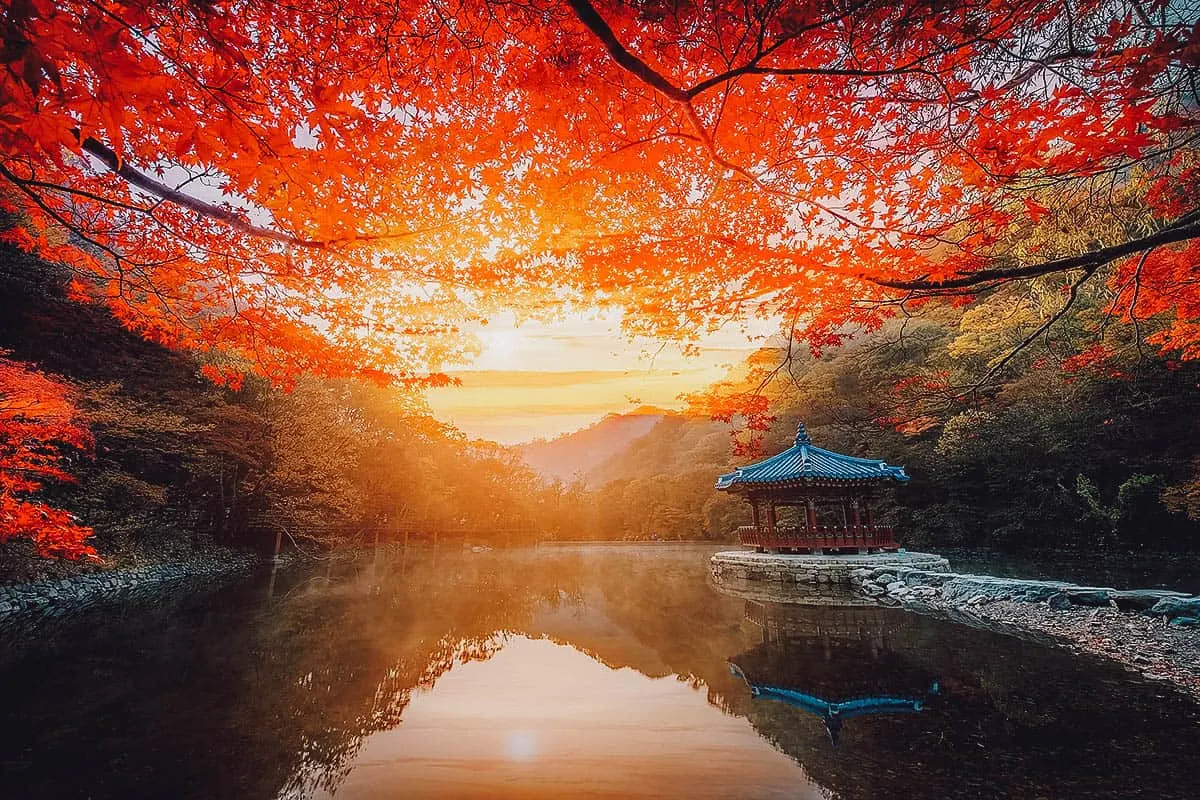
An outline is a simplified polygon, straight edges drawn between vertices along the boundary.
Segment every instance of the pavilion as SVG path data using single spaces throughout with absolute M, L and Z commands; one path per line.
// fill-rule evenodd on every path
M 738 528 L 740 542 L 761 552 L 828 553 L 862 553 L 894 551 L 898 549 L 892 528 L 875 524 L 871 502 L 880 491 L 891 484 L 908 482 L 909 478 L 902 467 L 888 465 L 885 461 L 853 457 L 815 447 L 801 421 L 792 447 L 767 459 L 720 476 L 715 488 L 743 496 L 751 505 L 754 524 Z M 780 518 L 780 511 L 794 516 L 791 522 Z
M 834 747 L 839 743 L 841 726 L 845 720 L 859 716 L 904 713 L 921 713 L 940 692 L 939 682 L 933 681 L 924 696 L 906 697 L 887 695 L 861 697 L 835 702 L 803 691 L 757 683 L 751 680 L 736 663 L 729 662 L 731 674 L 745 682 L 753 698 L 777 701 L 804 711 L 821 719 Z

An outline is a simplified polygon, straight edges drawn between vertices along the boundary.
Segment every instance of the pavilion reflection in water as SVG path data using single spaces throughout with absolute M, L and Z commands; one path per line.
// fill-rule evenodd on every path
M 745 682 L 754 701 L 780 703 L 820 719 L 833 745 L 838 746 L 844 721 L 855 717 L 921 713 L 941 692 L 939 679 L 919 665 L 906 661 L 888 646 L 888 639 L 905 633 L 905 619 L 883 609 L 791 606 L 787 608 L 746 601 L 746 618 L 762 628 L 763 642 L 729 660 L 730 673 Z

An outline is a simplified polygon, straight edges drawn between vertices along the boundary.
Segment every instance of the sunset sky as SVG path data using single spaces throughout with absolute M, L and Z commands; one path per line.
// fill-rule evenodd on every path
M 662 346 L 653 340 L 632 341 L 621 334 L 616 312 L 597 316 L 575 313 L 551 324 L 532 322 L 517 325 L 511 316 L 497 318 L 476 331 L 484 347 L 481 356 L 473 363 L 451 371 L 464 385 L 430 392 L 428 397 L 436 415 L 472 436 L 510 444 L 553 436 L 582 428 L 610 413 L 628 412 L 643 404 L 672 409 L 683 407 L 679 395 L 696 390 L 724 377 L 729 367 L 741 360 L 778 329 L 773 322 L 757 322 L 744 331 L 734 326 L 701 340 L 699 356 L 686 357 L 677 345 Z
M 823 794 L 801 766 L 770 745 L 744 718 L 725 713 L 706 700 L 707 687 L 696 688 L 673 676 L 651 678 L 631 668 L 613 669 L 569 646 L 515 635 L 493 658 L 460 664 L 440 677 L 431 689 L 415 692 L 399 726 L 367 736 L 336 796 L 340 800 L 372 800 L 386 795 L 379 787 L 393 787 L 394 796 L 476 798 L 647 797 L 675 796 L 717 798 L 745 796 L 745 786 L 755 785 L 754 796 L 814 800 Z M 327 792 L 318 790 L 317 798 L 332 798 Z

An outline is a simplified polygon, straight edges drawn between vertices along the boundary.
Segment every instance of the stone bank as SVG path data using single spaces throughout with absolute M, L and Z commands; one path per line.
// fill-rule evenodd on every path
M 103 606 L 157 602 L 166 593 L 185 591 L 196 583 L 206 585 L 224 582 L 263 563 L 263 558 L 249 551 L 220 550 L 215 552 L 206 552 L 186 560 L 157 563 L 133 568 L 91 572 L 59 580 L 46 580 L 0 587 L 0 630 L 31 629 L 41 623 L 74 617 Z
M 723 551 L 712 555 L 710 562 L 711 577 L 717 586 L 729 588 L 742 588 L 750 584 L 805 585 L 850 586 L 852 572 L 856 570 L 889 567 L 913 569 L 929 572 L 949 572 L 949 562 L 943 557 L 933 554 L 904 551 L 854 555 L 775 554 L 746 551 Z

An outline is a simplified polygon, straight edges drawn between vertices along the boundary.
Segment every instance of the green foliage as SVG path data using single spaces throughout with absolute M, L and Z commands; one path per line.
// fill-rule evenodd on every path
M 996 546 L 1008 548 L 1141 547 L 1161 548 L 1194 547 L 1199 533 L 1196 453 L 1200 448 L 1200 421 L 1194 411 L 1195 388 L 1200 382 L 1200 365 L 1175 363 L 1133 351 L 1091 367 L 1062 364 L 1044 349 L 1019 355 L 990 385 L 971 390 L 972 377 L 996 364 L 1020 338 L 1043 301 L 1033 296 L 1020 313 L 998 315 L 995 303 L 974 306 L 966 313 L 945 307 L 857 338 L 818 357 L 797 357 L 767 389 L 776 418 L 761 448 L 770 454 L 789 447 L 797 419 L 803 419 L 817 446 L 905 465 L 913 480 L 881 503 L 876 516 L 894 524 L 910 546 Z M 636 476 L 651 483 L 638 487 L 638 503 L 623 511 L 622 530 L 640 531 L 654 514 L 646 498 L 665 495 L 681 514 L 689 537 L 727 538 L 750 517 L 743 505 L 712 490 L 713 478 L 732 467 L 728 429 L 700 419 L 678 416 L 664 422 L 594 474 Z M 758 362 L 776 366 L 785 353 L 781 350 L 755 355 Z M 602 495 L 614 491 L 612 483 L 597 490 Z

